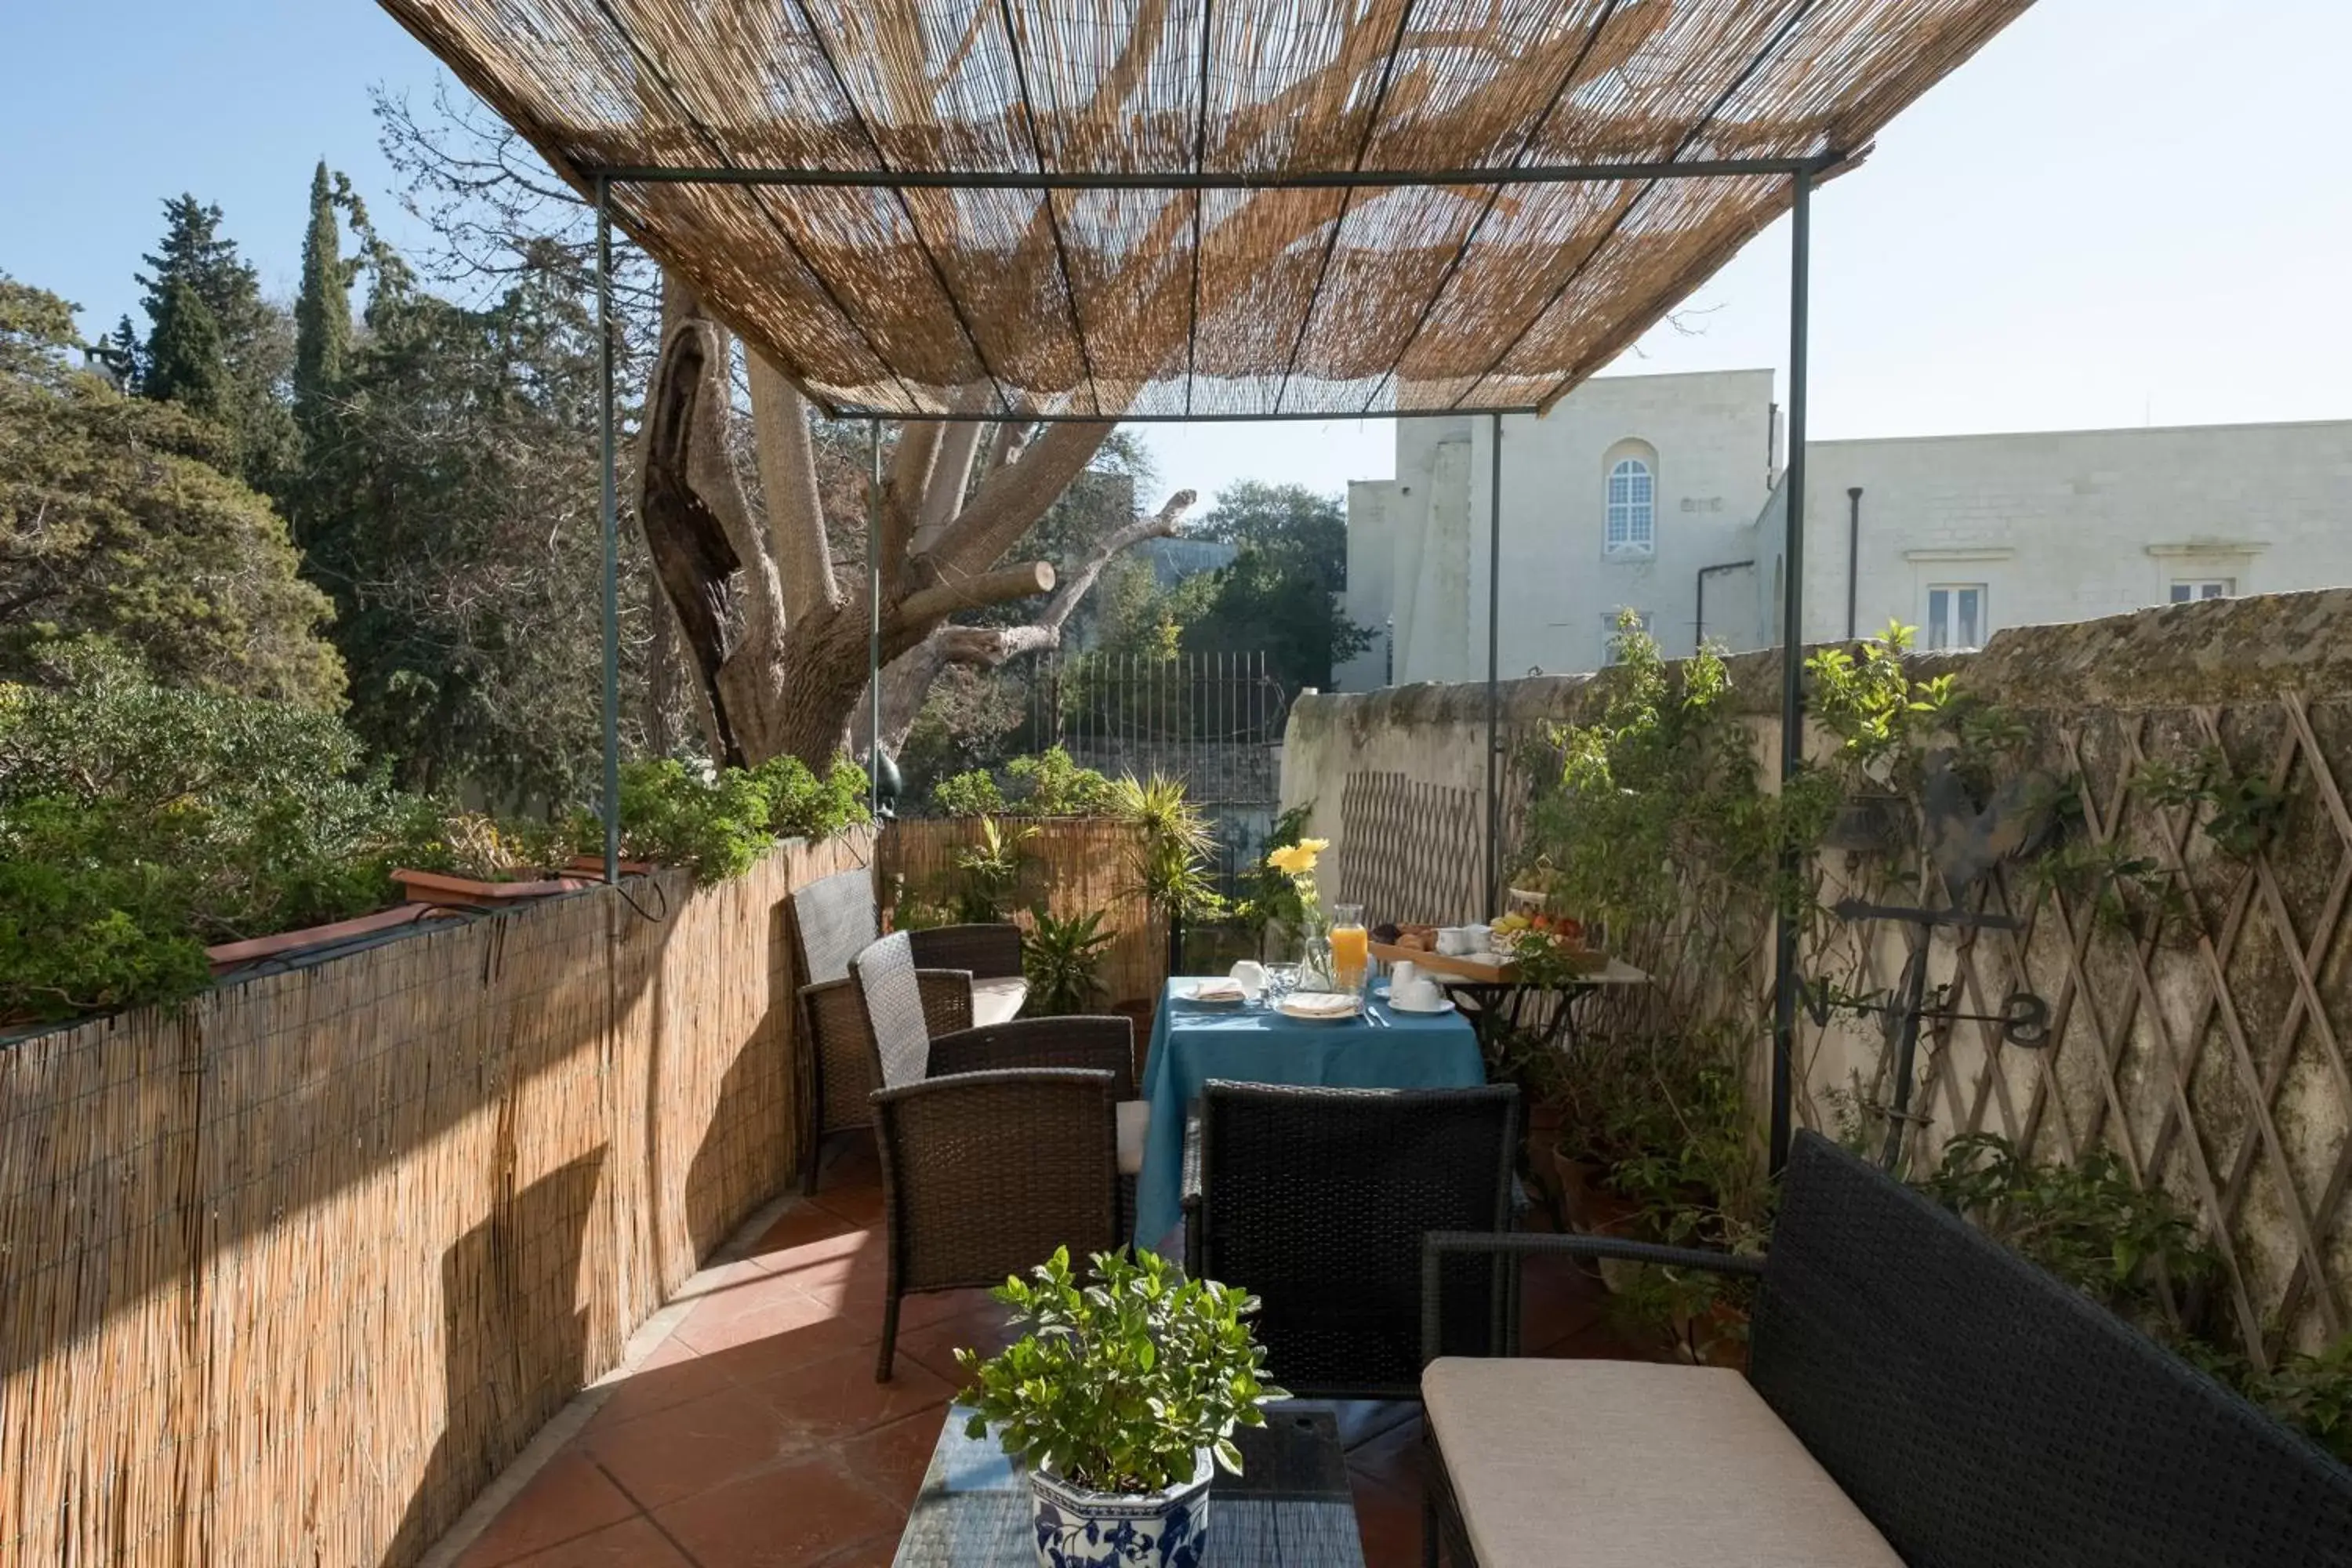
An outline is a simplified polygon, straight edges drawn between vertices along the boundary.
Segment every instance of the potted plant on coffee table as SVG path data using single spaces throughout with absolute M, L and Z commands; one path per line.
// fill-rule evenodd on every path
M 1125 1251 L 1093 1256 L 1091 1281 L 1079 1281 L 1063 1247 L 1025 1282 L 1016 1277 L 992 1293 L 1028 1331 L 996 1357 L 960 1349 L 958 1360 L 971 1381 L 959 1402 L 972 1411 L 966 1435 L 977 1438 L 994 1429 L 1005 1452 L 1030 1471 L 1040 1568 L 1202 1568 L 1215 1560 L 1208 1552 L 1208 1488 L 1217 1467 L 1239 1474 L 1243 1458 L 1232 1439 L 1236 1428 L 1264 1425 L 1263 1405 L 1289 1395 L 1263 1381 L 1262 1354 L 1244 1319 L 1258 1307 L 1255 1297 L 1215 1282 L 1190 1280 L 1155 1253 L 1131 1258 Z

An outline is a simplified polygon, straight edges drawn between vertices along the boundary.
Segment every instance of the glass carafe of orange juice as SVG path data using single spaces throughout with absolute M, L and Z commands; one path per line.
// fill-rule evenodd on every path
M 1333 905 L 1334 921 L 1329 933 L 1336 988 L 1342 993 L 1360 992 L 1365 984 L 1369 962 L 1369 934 L 1363 920 L 1364 905 L 1342 903 Z

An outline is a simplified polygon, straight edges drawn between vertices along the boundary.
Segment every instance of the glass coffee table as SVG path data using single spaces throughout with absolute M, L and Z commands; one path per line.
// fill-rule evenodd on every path
M 1222 1568 L 1365 1568 L 1345 1462 L 1334 1418 L 1328 1411 L 1270 1411 L 1266 1426 L 1235 1435 L 1244 1457 L 1243 1476 L 1219 1475 L 1213 1484 L 1209 1530 L 1212 1560 Z M 968 1411 L 951 1407 L 894 1558 L 894 1568 L 1033 1568 L 1037 1561 L 1028 1480 L 1003 1454 L 993 1436 L 975 1440 L 963 1436 Z

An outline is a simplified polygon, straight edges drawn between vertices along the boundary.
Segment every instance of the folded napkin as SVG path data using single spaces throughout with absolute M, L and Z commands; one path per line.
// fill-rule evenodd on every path
M 1358 998 L 1352 994 L 1342 993 L 1296 993 L 1284 1003 L 1286 1010 L 1303 1016 L 1323 1017 L 1335 1017 L 1353 1014 L 1359 1006 Z
M 1228 978 L 1211 978 L 1198 981 L 1190 991 L 1190 999 L 1198 1002 L 1235 1002 L 1243 1000 L 1247 993 L 1239 983 Z

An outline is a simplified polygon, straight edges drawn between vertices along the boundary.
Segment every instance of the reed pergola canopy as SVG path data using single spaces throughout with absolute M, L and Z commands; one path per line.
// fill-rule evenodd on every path
M 1541 408 L 1613 357 L 1788 205 L 1793 169 L 1833 172 L 1901 108 L 1967 57 L 2030 0 L 383 0 L 392 12 L 583 190 L 604 182 L 616 222 L 814 398 L 837 412 L 897 416 L 1210 417 Z

